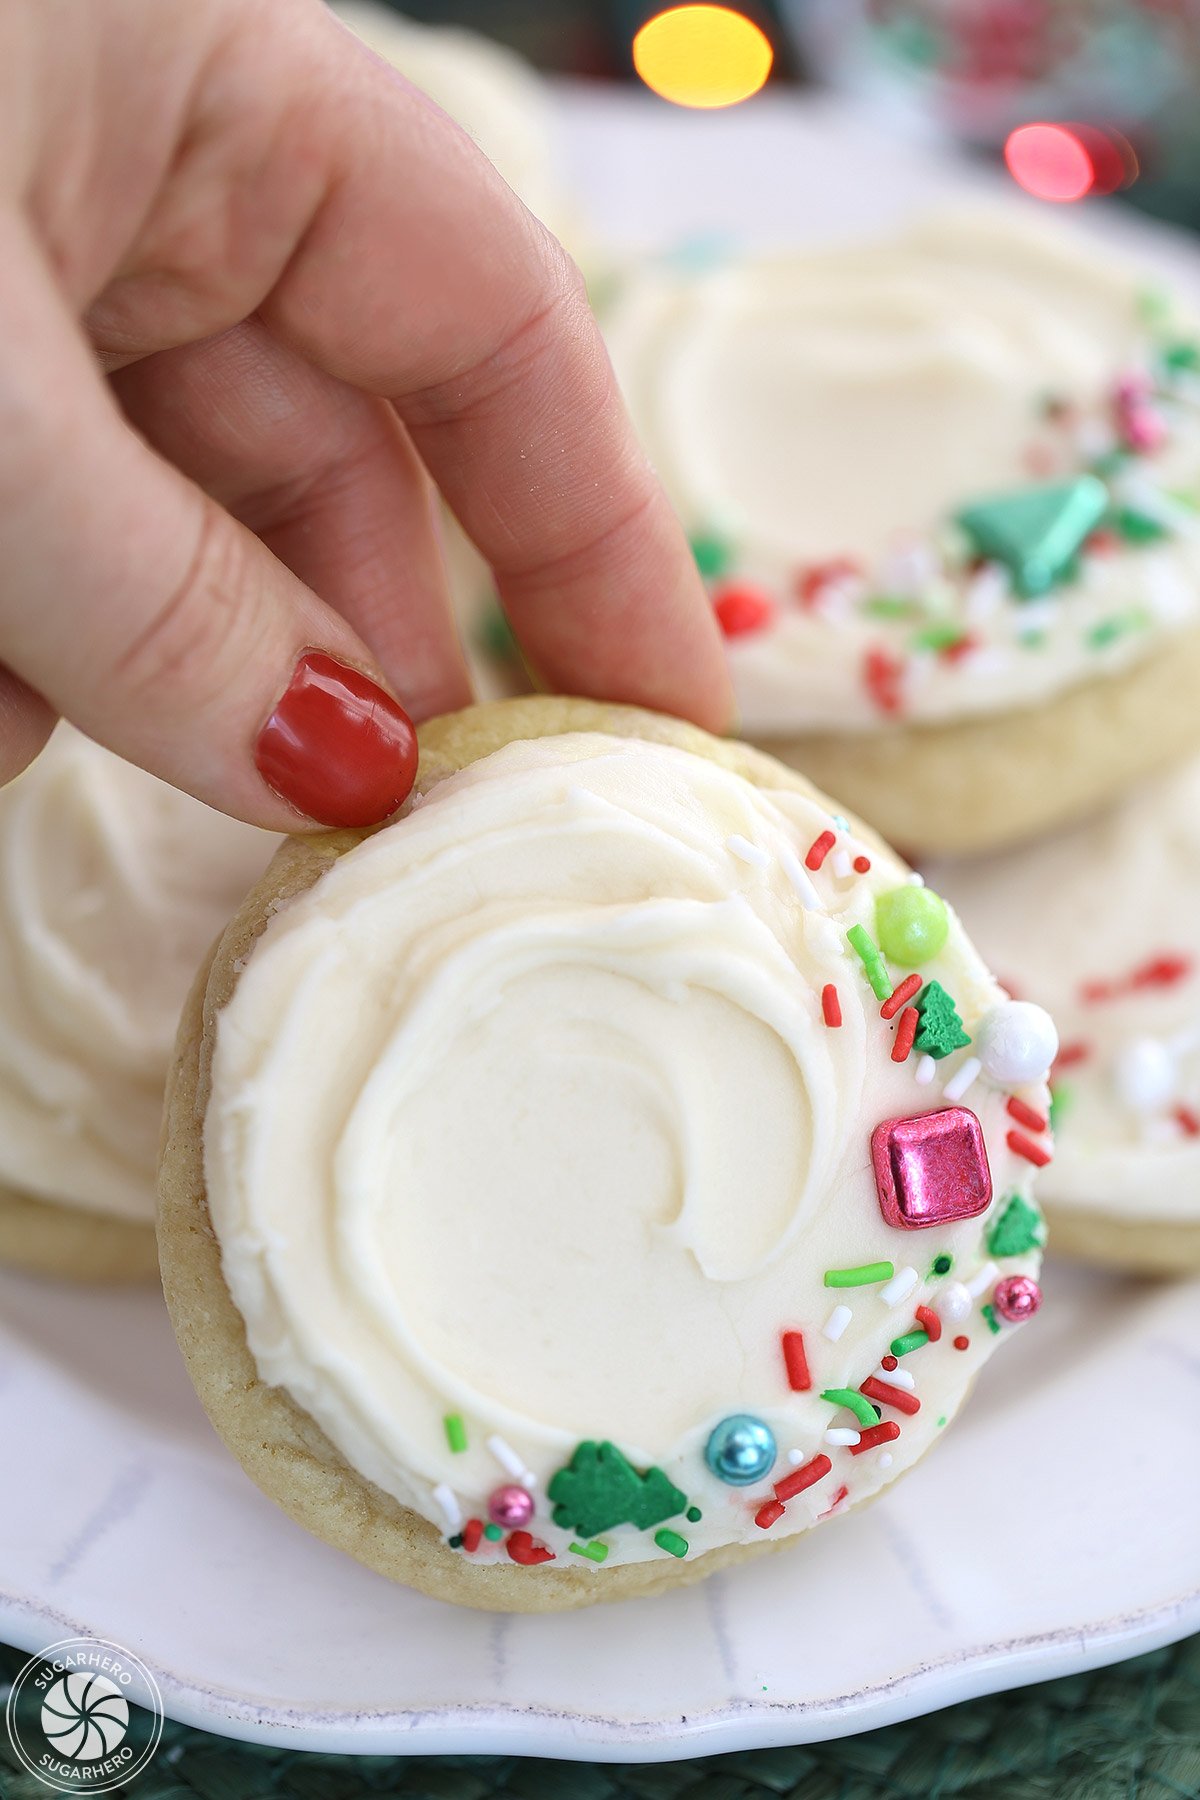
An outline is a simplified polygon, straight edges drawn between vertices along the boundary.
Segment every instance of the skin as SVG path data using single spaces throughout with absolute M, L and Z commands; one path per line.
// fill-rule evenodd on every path
M 730 724 L 731 702 L 718 635 L 680 528 L 629 426 L 576 269 L 459 128 L 310 0 L 8 0 L 0 10 L 0 763 L 3 781 L 32 759 L 59 713 L 114 750 L 221 809 L 273 830 L 295 829 L 297 816 L 256 774 L 252 747 L 304 648 L 320 648 L 381 680 L 419 720 L 470 698 L 438 550 L 435 487 L 488 561 L 522 647 L 548 686 L 681 713 L 718 732 Z

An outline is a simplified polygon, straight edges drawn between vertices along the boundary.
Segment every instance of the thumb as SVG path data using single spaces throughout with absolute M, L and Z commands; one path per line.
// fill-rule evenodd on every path
M 386 818 L 407 796 L 416 769 L 415 732 L 355 632 L 246 530 L 151 450 L 122 419 L 24 229 L 14 221 L 0 231 L 6 277 L 0 301 L 0 344 L 22 348 L 4 372 L 0 454 L 0 661 L 50 705 L 104 745 L 214 806 L 268 829 L 363 825 Z

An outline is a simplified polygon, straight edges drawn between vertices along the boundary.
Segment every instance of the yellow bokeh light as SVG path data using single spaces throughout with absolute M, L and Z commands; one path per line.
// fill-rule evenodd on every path
M 686 4 L 661 12 L 640 28 L 633 42 L 633 61 L 637 74 L 652 91 L 676 104 L 696 108 L 722 108 L 741 102 L 762 89 L 773 63 L 773 48 L 768 38 L 750 19 L 730 8 L 709 4 Z

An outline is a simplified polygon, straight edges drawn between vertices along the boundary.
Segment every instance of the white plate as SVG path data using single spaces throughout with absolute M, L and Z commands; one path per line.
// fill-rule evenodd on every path
M 873 1507 L 830 1523 L 796 1548 L 664 1599 L 547 1618 L 500 1618 L 459 1611 L 391 1586 L 308 1537 L 261 1498 L 209 1430 L 185 1378 L 158 1296 L 84 1293 L 0 1277 L 0 1638 L 31 1650 L 78 1631 L 110 1637 L 141 1653 L 159 1677 L 170 1716 L 232 1736 L 332 1752 L 491 1752 L 638 1760 L 810 1741 L 882 1725 L 978 1694 L 1110 1662 L 1200 1630 L 1198 1282 L 1166 1288 L 1051 1265 L 1041 1319 L 986 1370 L 970 1406 L 938 1451 Z M 987 177 L 897 145 L 835 104 L 755 104 L 716 118 L 587 91 L 571 94 L 568 152 L 591 212 L 612 239 L 662 243 L 711 229 L 753 240 L 837 235 L 884 223 L 925 200 L 994 190 Z M 1171 235 L 1100 211 L 1101 227 L 1142 244 L 1194 282 L 1196 258 Z
M 1193 1424 L 1200 1401 L 1200 1283 L 1157 1286 L 1051 1265 L 1042 1315 L 985 1369 L 971 1403 L 944 1443 L 876 1505 L 828 1523 L 795 1548 L 665 1598 L 542 1618 L 475 1615 L 394 1587 L 304 1534 L 260 1496 L 210 1430 L 186 1380 L 157 1294 L 85 1294 L 9 1275 L 0 1279 L 0 1639 L 33 1650 L 75 1632 L 105 1636 L 139 1652 L 158 1676 L 170 1716 L 229 1735 L 311 1749 L 379 1753 L 500 1752 L 605 1759 L 649 1759 L 805 1741 L 867 1729 L 975 1695 L 1108 1662 L 1200 1630 L 1200 1435 Z

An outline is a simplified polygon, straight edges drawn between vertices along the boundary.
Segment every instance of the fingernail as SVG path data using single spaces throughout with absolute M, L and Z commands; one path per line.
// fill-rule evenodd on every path
M 324 653 L 309 651 L 300 656 L 288 687 L 258 735 L 253 756 L 257 769 L 272 790 L 308 818 L 330 827 L 365 827 L 389 817 L 407 798 L 415 779 L 418 751 L 414 726 L 400 705 L 365 675 Z

